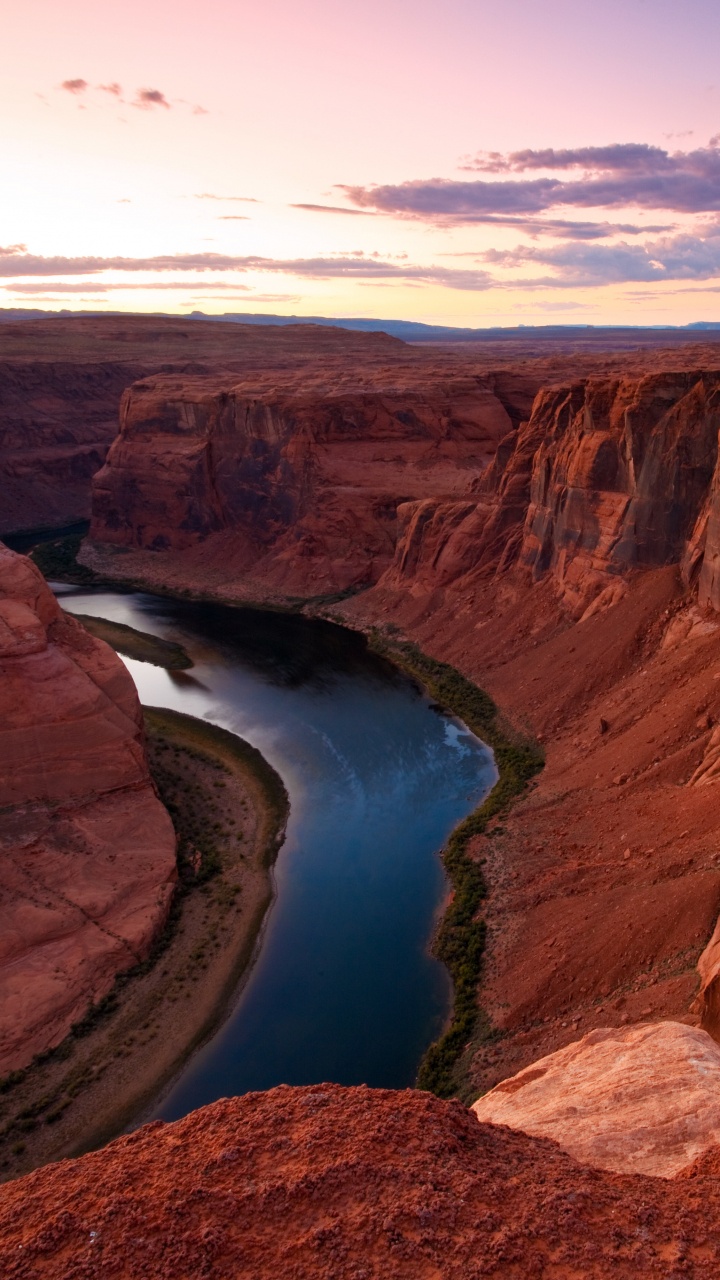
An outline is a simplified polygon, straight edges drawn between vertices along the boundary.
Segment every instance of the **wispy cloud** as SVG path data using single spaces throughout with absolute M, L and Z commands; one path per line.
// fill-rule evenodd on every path
M 196 283 L 188 280 L 178 281 L 131 282 L 125 281 L 106 283 L 90 281 L 85 279 L 81 282 L 28 282 L 0 284 L 0 288 L 13 293 L 29 294 L 44 293 L 100 293 L 132 291 L 191 291 L 197 288 Z M 235 291 L 251 292 L 250 287 L 236 282 L 213 281 L 209 287 L 215 290 L 229 289 Z
M 720 212 L 720 138 L 712 138 L 706 147 L 671 153 L 659 147 L 632 143 L 570 149 L 526 150 L 508 153 L 482 153 L 464 166 L 480 173 L 521 175 L 509 178 L 458 181 L 439 178 L 373 186 L 345 185 L 338 187 L 356 207 L 426 220 L 449 219 L 459 222 L 473 222 L 481 215 L 537 215 L 559 207 L 598 208 L 634 207 L 683 213 Z M 521 176 L 543 170 L 546 176 Z M 564 171 L 565 177 L 554 176 L 557 171 Z
M 86 79 L 78 77 L 64 80 L 57 88 L 76 97 L 82 96 L 90 106 L 101 107 L 102 99 L 96 95 L 106 95 L 105 107 L 109 106 L 108 98 L 117 104 L 129 105 L 123 96 L 123 88 L 119 81 L 114 81 L 93 85 Z M 193 115 L 201 116 L 209 114 L 208 110 L 198 103 L 181 98 L 169 98 L 165 92 L 155 87 L 139 87 L 129 104 L 142 111 L 151 111 L 157 109 L 170 110 L 176 105 L 189 109 Z
M 307 203 L 294 203 L 289 205 L 290 208 L 313 212 L 329 213 L 356 216 L 375 216 L 374 211 L 369 209 L 362 209 Z
M 707 227 L 705 235 L 680 234 L 633 245 L 625 243 L 610 245 L 572 243 L 540 248 L 532 245 L 518 246 L 511 250 L 489 250 L 477 256 L 485 264 L 506 269 L 513 269 L 528 265 L 550 267 L 553 272 L 553 276 L 512 282 L 514 287 L 536 287 L 540 286 L 584 287 L 631 282 L 657 282 L 679 280 L 710 280 L 720 275 L 720 225 Z
M 232 202 L 255 203 L 261 203 L 256 198 L 236 195 L 224 195 L 213 193 L 205 193 L 195 194 L 194 198 L 198 200 L 206 200 Z
M 242 220 L 251 220 L 248 215 L 218 215 L 217 220 L 239 221 Z
M 278 259 L 250 255 L 242 256 L 218 254 L 213 252 L 163 255 L 141 258 L 117 257 L 47 257 L 30 254 L 22 244 L 0 248 L 0 277 L 7 279 L 24 279 L 30 277 L 52 278 L 77 275 L 88 276 L 112 271 L 124 273 L 201 272 L 246 272 L 277 273 L 314 279 L 390 280 L 444 285 L 461 290 L 484 289 L 492 286 L 492 278 L 486 270 L 414 264 L 402 259 L 389 261 L 378 254 L 367 255 L 361 252 L 325 257 Z

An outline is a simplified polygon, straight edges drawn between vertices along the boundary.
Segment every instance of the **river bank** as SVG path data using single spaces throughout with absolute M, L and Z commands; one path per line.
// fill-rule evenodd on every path
M 456 669 L 433 658 L 408 641 L 392 626 L 378 628 L 363 618 L 362 627 L 370 648 L 414 679 L 447 710 L 456 715 L 494 751 L 499 777 L 482 805 L 458 825 L 440 853 L 453 892 L 432 939 L 433 954 L 444 963 L 452 976 L 454 989 L 453 1011 L 442 1036 L 426 1051 L 419 1068 L 417 1085 L 445 1097 L 458 1096 L 471 1102 L 479 1091 L 470 1078 L 470 1064 L 480 1045 L 497 1041 L 498 1032 L 480 1006 L 478 991 L 485 947 L 485 924 L 480 913 L 487 891 L 482 865 L 485 853 L 478 845 L 489 824 L 517 798 L 543 764 L 543 751 L 526 732 L 520 732 L 501 716 L 491 698 Z M 128 553 L 85 547 L 78 568 L 80 578 L 90 570 L 98 583 L 104 578 L 126 589 L 132 587 L 248 608 L 247 599 L 223 592 L 219 581 L 213 590 L 198 578 L 188 585 L 187 566 L 167 564 L 172 586 L 167 586 L 163 553 Z M 272 607 L 346 623 L 345 617 L 332 611 L 342 602 L 319 599 L 300 601 L 273 599 Z M 65 550 L 59 545 L 58 567 L 69 569 Z M 132 570 L 132 576 L 122 576 L 123 568 Z M 178 590 L 178 573 L 185 584 Z
M 697 962 L 712 935 L 720 908 L 720 870 L 716 854 L 719 819 L 711 788 L 692 780 L 712 765 L 716 726 L 720 723 L 717 681 L 718 623 L 703 616 L 672 566 L 634 575 L 630 589 L 615 605 L 579 623 L 563 609 L 551 580 L 533 584 L 517 571 L 493 580 L 480 573 L 447 590 L 424 591 L 422 585 L 373 587 L 331 608 L 313 600 L 304 607 L 353 628 L 407 639 L 487 690 L 509 720 L 546 745 L 546 766 L 530 793 L 473 840 L 474 857 L 483 861 L 485 940 L 479 1000 L 487 1015 L 463 1048 L 463 1096 L 469 1099 L 596 1026 L 614 1026 L 655 1017 L 698 1022 L 706 1013 L 693 1003 L 698 989 Z M 192 556 L 140 552 L 106 557 L 96 548 L 84 548 L 82 555 L 114 577 L 118 570 L 167 577 L 176 590 L 197 591 L 201 582 Z M 230 600 L 263 593 L 249 576 L 217 572 L 208 589 Z
M 73 1155 L 109 1140 L 144 1108 L 216 1026 L 239 989 L 253 957 L 272 894 L 271 868 L 284 834 L 288 805 L 283 783 L 258 752 L 229 732 L 176 711 L 145 709 L 151 771 L 178 833 L 179 888 L 168 925 L 148 958 L 131 972 L 120 975 L 112 992 L 96 1005 L 58 1048 L 41 1056 L 24 1072 L 17 1072 L 0 1083 L 0 1174 L 5 1181 L 46 1162 Z

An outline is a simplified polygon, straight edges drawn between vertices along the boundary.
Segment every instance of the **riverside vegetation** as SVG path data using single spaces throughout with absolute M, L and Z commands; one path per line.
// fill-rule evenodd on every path
M 26 1070 L 13 1072 L 0 1081 L 0 1179 L 12 1178 L 42 1163 L 97 1146 L 116 1134 L 148 1104 L 191 1052 L 216 1027 L 251 960 L 272 892 L 269 871 L 283 838 L 289 803 L 282 781 L 257 750 L 229 732 L 175 711 L 145 708 L 151 770 L 162 799 L 171 815 L 178 839 L 178 882 L 166 926 L 149 955 L 118 976 L 110 992 L 92 1005 L 61 1044 L 37 1056 Z
M 450 1024 L 442 1036 L 428 1048 L 418 1071 L 417 1086 L 446 1099 L 466 1092 L 460 1060 L 483 1015 L 476 998 L 485 943 L 486 926 L 477 914 L 488 890 L 480 863 L 471 856 L 471 840 L 485 832 L 491 820 L 505 811 L 543 766 L 544 757 L 539 744 L 513 731 L 502 719 L 491 697 L 450 665 L 428 656 L 415 644 L 395 637 L 388 627 L 383 634 L 376 628 L 369 633 L 369 646 L 419 681 L 443 707 L 451 711 L 493 750 L 499 777 L 485 800 L 454 829 L 441 856 L 453 888 L 453 896 L 434 936 L 433 953 L 447 966 L 454 984 L 454 999 Z
M 465 1102 L 471 1100 L 462 1064 L 465 1051 L 480 1025 L 481 1036 L 490 1038 L 494 1035 L 478 1004 L 477 991 L 485 945 L 485 922 L 477 917 L 487 889 L 481 865 L 469 853 L 472 839 L 485 833 L 490 822 L 507 809 L 544 765 L 544 755 L 538 743 L 516 731 L 502 719 L 490 696 L 450 665 L 427 656 L 416 644 L 401 639 L 391 624 L 382 630 L 373 627 L 368 634 L 369 647 L 420 682 L 439 703 L 461 719 L 468 728 L 492 748 L 499 774 L 496 784 L 481 805 L 454 829 L 441 856 L 454 893 L 433 940 L 433 952 L 450 971 L 454 988 L 453 1008 L 450 1023 L 443 1035 L 427 1049 L 418 1071 L 417 1086 L 443 1097 L 461 1096 Z M 32 555 L 46 575 L 78 582 L 102 580 L 76 560 L 82 539 L 71 536 L 38 546 Z M 319 600 L 304 601 L 314 613 Z

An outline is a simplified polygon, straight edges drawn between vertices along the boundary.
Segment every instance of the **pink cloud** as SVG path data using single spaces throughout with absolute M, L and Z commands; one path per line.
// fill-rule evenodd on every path
M 171 106 L 170 102 L 165 97 L 164 93 L 157 89 L 139 89 L 136 95 L 136 99 L 132 105 L 144 110 L 150 110 L 157 106 L 170 110 Z

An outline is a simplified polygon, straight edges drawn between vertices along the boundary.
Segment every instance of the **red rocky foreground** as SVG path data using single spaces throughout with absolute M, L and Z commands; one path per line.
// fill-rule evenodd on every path
M 96 1153 L 45 1168 L 0 1189 L 0 1273 L 7 1280 L 196 1280 L 470 1280 L 491 1276 L 512 1280 L 551 1276 L 566 1280 L 594 1277 L 715 1280 L 720 1272 L 720 1180 L 713 1174 L 718 1148 L 676 1180 L 605 1173 L 578 1164 L 553 1143 L 480 1122 L 460 1104 L 442 1102 L 428 1094 L 320 1086 L 308 1089 L 283 1088 L 214 1104 L 173 1125 L 152 1124 Z

